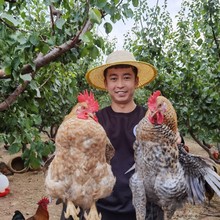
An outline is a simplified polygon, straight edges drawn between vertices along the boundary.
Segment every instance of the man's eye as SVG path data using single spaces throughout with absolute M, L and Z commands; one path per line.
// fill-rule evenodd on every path
M 111 81 L 116 81 L 117 78 L 115 77 L 110 78 Z
M 124 77 L 125 80 L 130 80 L 132 78 L 129 76 Z

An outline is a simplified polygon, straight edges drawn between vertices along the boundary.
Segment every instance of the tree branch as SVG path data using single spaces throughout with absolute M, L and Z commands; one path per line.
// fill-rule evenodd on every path
M 29 83 L 31 81 L 24 81 L 23 84 L 19 85 L 11 95 L 10 93 L 10 95 L 6 100 L 1 103 L 0 104 L 0 111 L 2 111 L 8 109 L 12 103 L 14 103 L 19 95 L 24 91 L 26 87 Z
M 90 20 L 88 19 L 82 28 L 76 36 L 70 40 L 59 46 L 54 48 L 54 49 L 47 54 L 43 56 L 38 56 L 34 61 L 35 69 L 34 71 L 30 64 L 25 65 L 21 70 L 21 74 L 33 73 L 35 71 L 35 72 L 44 66 L 55 60 L 63 54 L 70 50 L 80 42 L 80 36 L 84 34 L 84 33 L 92 28 L 92 26 Z M 3 111 L 8 109 L 16 100 L 19 95 L 23 92 L 30 81 L 24 81 L 24 83 L 18 86 L 12 94 L 8 96 L 8 98 L 0 104 L 0 111 Z M 3 77 L 5 73 L 1 71 L 0 73 Z
M 54 16 L 56 16 L 56 20 L 55 21 L 61 17 L 62 13 L 60 10 L 55 9 L 54 5 L 52 3 L 49 7 L 50 11 L 51 24 L 52 30 L 52 34 L 53 36 L 55 32 L 54 28 L 55 24 L 54 20 Z
M 50 11 L 51 25 L 52 30 L 52 34 L 53 36 L 55 32 L 54 27 L 54 21 L 52 9 L 52 5 L 49 6 Z
M 1 18 L 0 17 L 0 22 L 4 23 L 5 26 L 6 24 L 6 26 L 14 31 L 18 30 L 13 26 L 8 24 Z
M 188 116 L 187 125 L 188 131 L 191 136 L 197 143 L 198 144 L 208 153 L 209 157 L 217 163 L 220 164 L 220 160 L 218 160 L 215 158 L 214 157 L 212 154 L 211 150 L 210 149 L 212 148 L 208 147 L 208 145 L 203 142 L 202 142 L 198 139 L 194 133 L 192 127 L 191 129 L 190 122 L 189 118 Z

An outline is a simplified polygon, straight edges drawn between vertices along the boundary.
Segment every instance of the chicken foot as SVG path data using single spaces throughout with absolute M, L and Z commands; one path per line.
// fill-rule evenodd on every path
M 67 200 L 69 201 L 67 203 L 66 212 L 64 214 L 66 219 L 67 219 L 71 216 L 72 216 L 74 220 L 80 220 L 80 217 L 79 219 L 78 215 L 80 212 L 80 208 L 78 207 L 76 208 L 72 201 Z
M 84 216 L 85 218 L 85 220 L 101 220 L 101 212 L 99 215 L 98 213 L 95 202 L 94 202 L 91 207 L 88 214 L 85 212 Z

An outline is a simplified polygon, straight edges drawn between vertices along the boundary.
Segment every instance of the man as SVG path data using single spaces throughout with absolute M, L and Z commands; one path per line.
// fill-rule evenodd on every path
M 97 202 L 97 207 L 102 216 L 102 220 L 136 220 L 135 210 L 132 203 L 132 194 L 129 185 L 129 180 L 134 171 L 126 173 L 134 163 L 134 155 L 133 144 L 135 140 L 135 127 L 144 116 L 146 112 L 145 108 L 141 106 L 137 106 L 134 101 L 134 93 L 136 88 L 142 87 L 148 84 L 156 77 L 157 71 L 153 66 L 147 63 L 136 61 L 133 55 L 127 51 L 115 51 L 108 56 L 106 63 L 87 72 L 86 77 L 89 84 L 94 87 L 101 90 L 107 91 L 111 99 L 111 105 L 101 110 L 97 114 L 98 120 L 105 130 L 111 142 L 115 149 L 115 154 L 111 161 L 112 170 L 116 178 L 116 183 L 112 193 L 109 197 L 102 199 Z M 163 211 L 158 206 L 149 203 L 147 206 L 147 216 L 146 220 L 163 220 Z
M 148 84 L 156 77 L 157 71 L 153 66 L 147 63 L 136 61 L 133 55 L 127 51 L 116 51 L 108 56 L 106 63 L 87 72 L 86 77 L 89 84 L 98 89 L 107 91 L 111 99 L 111 105 L 101 110 L 97 113 L 98 121 L 104 128 L 111 142 L 115 149 L 115 155 L 111 161 L 112 170 L 116 178 L 116 183 L 112 193 L 109 197 L 102 199 L 97 202 L 97 207 L 102 216 L 102 220 L 136 220 L 135 211 L 132 202 L 132 196 L 129 184 L 129 180 L 133 172 L 125 174 L 134 163 L 134 157 L 133 144 L 135 140 L 135 127 L 144 116 L 146 112 L 145 108 L 141 106 L 137 106 L 134 101 L 134 93 L 136 88 L 142 87 Z M 153 204 L 148 204 L 147 209 L 147 220 L 163 220 L 163 211 L 157 206 Z

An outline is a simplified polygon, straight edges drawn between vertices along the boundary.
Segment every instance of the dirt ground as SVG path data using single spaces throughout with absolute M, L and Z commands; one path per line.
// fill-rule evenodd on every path
M 20 174 L 15 173 L 13 176 L 8 176 L 10 184 L 10 194 L 4 197 L 0 197 L 0 220 L 11 220 L 15 210 L 20 210 L 26 218 L 32 216 L 35 212 L 37 208 L 37 202 L 43 197 L 48 195 L 45 194 L 44 181 L 45 177 L 43 171 L 30 171 Z M 220 198 L 215 195 L 211 201 L 211 205 L 206 204 L 199 206 L 186 205 L 186 206 L 176 212 L 173 218 L 175 220 L 215 220 L 220 219 Z M 48 207 L 50 218 L 52 220 L 59 220 L 61 211 L 61 205 L 56 205 L 54 199 Z M 191 152 L 197 154 L 204 156 L 207 156 L 206 152 L 194 142 L 190 139 L 186 139 L 186 143 L 189 147 Z M 9 155 L 2 145 L 0 147 L 0 160 L 6 163 L 15 155 Z

